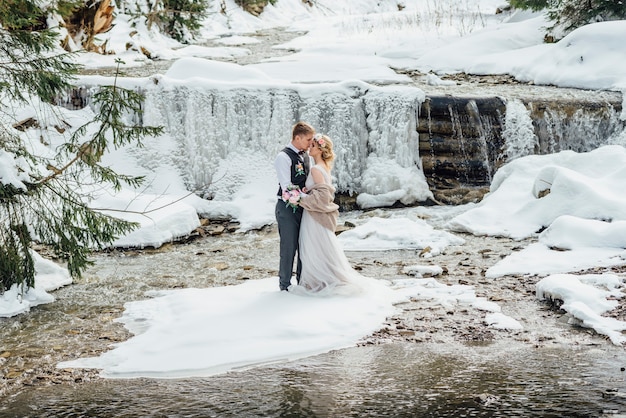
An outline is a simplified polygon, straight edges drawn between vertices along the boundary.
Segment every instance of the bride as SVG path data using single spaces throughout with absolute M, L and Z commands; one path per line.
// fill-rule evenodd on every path
M 299 248 L 302 265 L 302 270 L 299 284 L 290 286 L 288 291 L 303 294 L 338 294 L 347 295 L 359 293 L 368 279 L 361 275 L 351 267 L 335 234 L 338 215 L 338 206 L 334 202 L 335 189 L 332 185 L 331 174 L 332 163 L 335 157 L 332 140 L 327 135 L 315 134 L 309 153 L 314 160 L 315 165 L 311 167 L 305 186 L 306 194 L 301 199 L 299 203 L 304 209 L 300 229 Z

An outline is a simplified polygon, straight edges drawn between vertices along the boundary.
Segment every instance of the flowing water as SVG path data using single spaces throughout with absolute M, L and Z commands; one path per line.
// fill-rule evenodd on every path
M 500 345 L 449 347 L 429 344 L 417 345 L 397 343 L 345 349 L 294 362 L 275 364 L 208 378 L 169 380 L 108 380 L 74 386 L 53 386 L 25 392 L 9 400 L 0 410 L 0 417 L 183 417 L 263 416 L 268 417 L 401 417 L 405 416 L 498 417 L 538 416 L 545 417 L 585 417 L 614 416 L 626 410 L 625 357 L 623 350 L 584 349 L 568 348 L 539 350 L 530 348 Z

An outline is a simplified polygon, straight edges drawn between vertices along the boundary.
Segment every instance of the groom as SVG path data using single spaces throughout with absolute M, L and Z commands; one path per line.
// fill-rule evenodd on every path
M 291 282 L 294 258 L 298 252 L 296 275 L 296 281 L 300 282 L 300 275 L 302 266 L 298 249 L 299 233 L 303 209 L 299 206 L 295 211 L 286 205 L 282 198 L 283 190 L 290 186 L 298 186 L 301 190 L 304 189 L 309 170 L 310 160 L 307 152 L 311 145 L 315 131 L 312 126 L 304 122 L 299 122 L 293 125 L 291 142 L 276 156 L 274 163 L 279 183 L 278 195 L 275 211 L 280 240 L 279 288 L 286 291 Z

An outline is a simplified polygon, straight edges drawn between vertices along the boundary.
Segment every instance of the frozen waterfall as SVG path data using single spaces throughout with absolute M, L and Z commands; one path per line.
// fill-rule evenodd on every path
M 624 144 L 625 121 L 620 118 L 620 103 L 532 98 L 426 96 L 422 90 L 411 86 L 376 86 L 358 81 L 336 83 L 298 84 L 263 78 L 248 68 L 230 65 L 218 72 L 223 79 L 211 79 L 212 67 L 193 67 L 194 73 L 187 69 L 177 75 L 156 75 L 149 78 L 120 80 L 122 86 L 139 90 L 145 95 L 143 124 L 165 127 L 163 136 L 144 139 L 144 148 L 127 150 L 140 174 L 149 173 L 149 184 L 145 191 L 155 195 L 192 192 L 212 205 L 197 207 L 199 213 L 211 217 L 242 218 L 242 209 L 251 212 L 259 208 L 248 208 L 246 203 L 253 196 L 267 196 L 267 208 L 276 200 L 277 180 L 273 165 L 274 157 L 290 140 L 292 125 L 299 120 L 307 121 L 334 140 L 337 157 L 332 174 L 339 194 L 355 196 L 359 208 L 386 207 L 399 202 L 408 205 L 432 200 L 450 204 L 478 201 L 487 190 L 493 175 L 503 164 L 527 155 L 552 153 L 567 149 L 585 153 L 605 144 Z M 79 92 L 81 103 L 89 104 L 88 85 Z M 341 199 L 346 208 L 355 207 L 354 199 Z M 232 73 L 232 80 L 224 76 Z
M 153 148 L 167 151 L 157 158 L 153 151 L 145 154 L 142 164 L 154 163 L 155 158 L 172 166 L 183 179 L 187 188 L 201 196 L 216 200 L 229 200 L 243 190 L 245 184 L 263 183 L 270 194 L 274 193 L 277 185 L 273 164 L 275 156 L 291 139 L 291 127 L 298 120 L 306 121 L 333 139 L 337 156 L 333 172 L 338 192 L 362 195 L 362 206 L 373 206 L 386 200 L 401 201 L 407 204 L 425 200 L 432 196 L 422 171 L 417 130 L 418 113 L 425 96 L 421 90 L 405 86 L 379 87 L 360 82 L 307 85 L 270 85 L 230 86 L 204 80 L 196 82 L 173 81 L 163 77 L 146 89 L 144 124 L 163 125 L 167 132 Z

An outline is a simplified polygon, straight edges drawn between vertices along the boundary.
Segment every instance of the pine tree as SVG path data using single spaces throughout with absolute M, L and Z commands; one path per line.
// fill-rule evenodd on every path
M 162 29 L 176 40 L 183 41 L 188 41 L 200 29 L 202 20 L 206 15 L 207 4 L 205 0 L 163 0 Z
M 240 6 L 245 10 L 253 15 L 258 16 L 262 13 L 265 7 L 269 4 L 275 4 L 277 0 L 235 0 L 235 3 Z
M 535 11 L 542 10 L 546 10 L 548 17 L 554 24 L 547 31 L 552 31 L 558 27 L 566 34 L 586 24 L 602 21 L 626 19 L 626 3 L 622 0 L 509 0 L 509 4 L 514 7 L 522 9 L 529 9 Z
M 132 1 L 124 1 L 118 2 L 118 7 L 126 13 L 130 14 L 135 21 L 145 18 L 148 29 L 155 25 L 163 32 L 174 39 L 181 42 L 188 42 L 192 40 L 201 27 L 203 19 L 207 18 L 209 2 L 208 0 L 136 0 Z
M 102 87 L 93 95 L 94 118 L 82 126 L 71 127 L 57 115 L 53 127 L 58 132 L 68 132 L 64 143 L 57 147 L 47 144 L 43 133 L 38 141 L 26 140 L 24 134 L 38 128 L 41 134 L 51 126 L 41 126 L 46 121 L 32 117 L 24 121 L 15 120 L 15 108 L 30 106 L 48 116 L 56 111 L 54 103 L 68 92 L 79 67 L 71 62 L 71 54 L 55 53 L 59 40 L 57 34 L 45 28 L 45 15 L 33 0 L 1 0 L 0 5 L 0 254 L 0 294 L 17 284 L 24 289 L 34 286 L 35 271 L 32 250 L 33 243 L 40 243 L 48 247 L 53 257 L 66 261 L 70 274 L 76 278 L 90 263 L 88 256 L 93 250 L 107 246 L 119 236 L 132 230 L 136 225 L 93 210 L 88 206 L 94 185 L 108 185 L 119 190 L 123 184 L 140 185 L 142 178 L 121 175 L 100 163 L 101 156 L 110 149 L 129 144 L 141 144 L 142 136 L 159 134 L 160 128 L 143 126 L 127 120 L 141 115 L 142 97 L 135 92 L 122 89 L 115 85 Z
M 617 20 L 626 18 L 626 3 L 622 0 L 561 0 L 559 6 L 559 10 L 550 16 L 552 20 L 559 24 L 563 25 L 565 31 L 569 32 L 581 26 L 591 23 L 610 20 Z
M 529 9 L 534 11 L 538 11 L 543 9 L 547 9 L 550 5 L 550 0 L 509 0 L 509 3 L 512 7 L 522 9 Z

